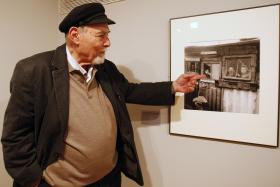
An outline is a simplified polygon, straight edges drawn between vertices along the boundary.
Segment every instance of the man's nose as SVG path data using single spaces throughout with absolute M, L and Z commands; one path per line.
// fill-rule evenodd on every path
M 104 42 L 104 47 L 110 47 L 111 43 L 109 38 L 107 36 Z

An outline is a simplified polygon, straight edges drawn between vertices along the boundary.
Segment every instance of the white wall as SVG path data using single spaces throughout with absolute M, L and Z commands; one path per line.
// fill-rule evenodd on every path
M 57 21 L 58 22 L 57 0 L 4 0 L 0 0 L 0 59 L 0 91 L 0 132 L 2 132 L 2 128 L 4 112 L 9 98 L 9 82 L 15 65 L 18 60 L 43 51 L 50 50 L 56 47 L 58 43 Z M 11 186 L 11 180 L 4 168 L 2 152 L 2 145 L 0 145 L 1 152 L 0 157 L 0 187 L 7 187 Z
M 129 105 L 130 113 L 133 121 L 137 146 L 144 175 L 145 187 L 280 187 L 280 149 L 263 147 L 218 141 L 170 135 L 169 133 L 168 116 L 167 108 L 163 107 L 148 107 L 133 105 Z M 107 7 L 107 14 L 118 23 L 110 27 L 112 31 L 111 38 L 112 46 L 109 52 L 109 58 L 115 62 L 130 80 L 139 81 L 156 81 L 169 80 L 169 65 L 170 61 L 169 46 L 169 19 L 171 18 L 237 9 L 277 3 L 280 3 L 280 0 L 238 0 L 234 1 L 222 0 L 127 0 L 116 4 L 112 4 Z M 152 125 L 146 125 L 141 122 L 142 118 L 149 118 L 149 111 L 153 111 L 153 115 L 160 113 L 160 118 L 148 122 Z M 124 177 L 123 184 L 124 187 L 136 187 L 137 185 Z
M 186 137 L 169 135 L 168 112 L 166 107 L 148 107 L 136 105 L 129 105 L 130 113 L 133 121 L 137 146 L 145 181 L 145 187 L 280 187 L 280 148 L 269 148 Z M 107 56 L 117 64 L 122 72 L 132 81 L 160 81 L 169 79 L 169 18 L 236 9 L 280 2 L 279 0 L 239 0 L 233 1 L 221 0 L 127 0 L 122 2 L 106 6 L 107 14 L 118 23 L 111 27 L 112 32 L 111 37 L 112 47 Z M 0 13 L 1 26 L 0 49 L 1 62 L 0 105 L 0 122 L 3 122 L 3 115 L 9 96 L 9 82 L 15 63 L 20 59 L 39 52 L 55 48 L 63 40 L 57 29 L 57 0 L 27 0 L 23 1 L 17 0 L 6 1 L 1 0 Z M 11 181 L 4 169 L 2 155 L 0 153 L 0 187 L 11 186 Z M 137 185 L 124 177 L 123 187 L 136 187 Z

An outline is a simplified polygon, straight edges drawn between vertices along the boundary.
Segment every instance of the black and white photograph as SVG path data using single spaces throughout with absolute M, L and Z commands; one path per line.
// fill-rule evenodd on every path
M 220 42 L 211 41 L 213 42 L 196 43 L 194 47 L 192 45 L 185 47 L 185 72 L 192 72 L 206 75 L 206 78 L 201 80 L 193 93 L 185 94 L 185 109 L 201 110 L 223 112 L 230 112 L 243 113 L 258 114 L 259 108 L 258 94 L 259 92 L 259 56 L 260 40 L 257 38 L 240 38 L 242 39 L 219 41 Z

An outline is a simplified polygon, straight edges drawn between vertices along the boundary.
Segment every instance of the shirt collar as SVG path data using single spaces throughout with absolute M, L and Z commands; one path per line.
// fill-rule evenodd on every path
M 81 72 L 81 73 L 85 78 L 87 83 L 91 81 L 94 76 L 96 72 L 96 69 L 95 72 L 93 66 L 89 68 L 88 72 L 77 62 L 71 54 L 67 46 L 66 47 L 66 53 L 69 66 L 69 72 L 77 71 Z
M 71 54 L 67 46 L 66 45 L 66 50 L 67 60 L 70 66 L 69 67 L 69 72 L 71 72 L 75 70 L 76 70 L 80 71 L 83 75 L 87 74 L 87 71 L 80 66 L 79 64 L 74 58 Z

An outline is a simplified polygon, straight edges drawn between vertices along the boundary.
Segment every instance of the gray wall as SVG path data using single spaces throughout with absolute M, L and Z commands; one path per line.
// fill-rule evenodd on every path
M 143 172 L 146 187 L 280 187 L 280 148 L 271 148 L 186 137 L 169 135 L 168 114 L 168 107 L 150 107 L 135 105 L 128 105 L 134 126 L 136 142 Z M 107 57 L 114 61 L 130 81 L 160 81 L 169 80 L 169 18 L 257 6 L 280 2 L 279 0 L 239 0 L 233 1 L 219 0 L 127 0 L 122 2 L 106 6 L 107 14 L 118 23 L 110 27 L 112 31 L 111 38 L 112 46 Z M 0 8 L 1 32 L 0 55 L 2 59 L 0 63 L 1 78 L 0 117 L 0 122 L 3 122 L 3 114 L 9 98 L 9 82 L 15 63 L 20 59 L 35 53 L 51 49 L 63 41 L 63 36 L 57 32 L 57 20 L 61 19 L 57 13 L 57 0 L 45 0 L 6 1 L 2 0 Z M 0 159 L 0 187 L 11 186 L 11 180 L 5 170 L 1 154 Z M 135 183 L 123 176 L 123 187 L 137 187 Z
M 129 105 L 130 113 L 134 124 L 135 136 L 145 181 L 145 187 L 266 187 L 280 187 L 280 152 L 279 148 L 270 148 L 194 138 L 170 135 L 169 130 L 167 108 L 163 107 L 148 107 L 133 105 Z M 139 81 L 160 81 L 169 79 L 169 65 L 170 61 L 169 46 L 169 20 L 170 18 L 244 8 L 270 4 L 280 2 L 279 0 L 238 0 L 234 1 L 222 0 L 127 0 L 117 4 L 112 4 L 107 7 L 107 11 L 111 18 L 115 20 L 118 24 L 111 26 L 112 33 L 111 36 L 112 46 L 109 52 L 109 58 L 119 65 L 120 70 L 122 70 L 130 80 Z M 134 183 L 124 178 L 123 182 L 125 187 L 137 187 Z M 149 125 L 140 121 L 155 117 L 157 112 L 161 115 L 156 119 L 148 121 Z
M 9 98 L 9 82 L 15 65 L 18 60 L 29 56 L 36 53 L 52 49 L 56 47 L 58 42 L 57 22 L 58 22 L 57 0 L 4 0 L 0 0 L 0 43 L 0 86 L 0 132 L 2 132 L 2 128 L 4 112 Z M 3 162 L 2 152 L 1 150 L 0 159 L 0 187 L 7 187 L 11 186 L 11 180 L 5 170 Z M 2 150 L 2 145 L 0 145 L 0 149 Z

